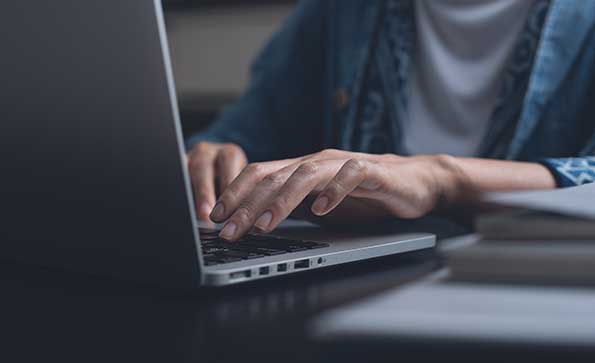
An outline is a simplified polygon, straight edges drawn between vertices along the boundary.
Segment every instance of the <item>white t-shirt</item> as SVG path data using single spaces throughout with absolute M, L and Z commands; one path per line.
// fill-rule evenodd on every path
M 501 89 L 503 73 L 516 44 L 517 38 L 523 29 L 533 0 L 415 0 L 416 46 L 411 76 L 408 85 L 408 104 L 401 117 L 405 150 L 411 154 L 426 154 L 445 153 L 457 156 L 475 156 L 487 129 Z

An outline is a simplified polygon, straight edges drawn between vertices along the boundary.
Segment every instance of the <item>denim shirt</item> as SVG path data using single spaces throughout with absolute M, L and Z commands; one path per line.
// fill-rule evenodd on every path
M 411 59 L 418 45 L 416 41 L 415 0 L 385 0 L 385 5 L 381 14 L 384 24 L 376 36 L 365 84 L 359 102 L 364 104 L 359 108 L 362 113 L 375 114 L 376 118 L 359 116 L 349 149 L 362 152 L 409 154 L 403 145 L 405 141 L 401 125 L 402 117 L 407 117 L 410 93 L 408 85 L 413 63 Z M 487 122 L 487 129 L 479 149 L 472 155 L 488 155 L 493 158 L 504 156 L 520 113 L 535 57 L 550 0 L 533 0 L 530 5 L 523 29 L 518 36 L 506 66 L 502 69 L 500 91 Z M 382 112 L 375 112 L 379 104 L 384 105 Z M 410 141 L 417 143 L 427 141 L 422 139 Z
M 236 103 L 224 111 L 206 131 L 187 139 L 187 148 L 200 141 L 233 142 L 243 147 L 252 162 L 298 156 L 328 148 L 353 149 L 351 137 L 358 125 L 394 106 L 394 102 L 384 102 L 399 96 L 399 84 L 406 75 L 394 71 L 394 60 L 371 57 L 377 46 L 377 35 L 383 28 L 381 13 L 385 3 L 381 0 L 303 0 L 254 61 L 250 86 Z M 503 150 L 484 149 L 481 157 L 524 161 L 541 162 L 554 173 L 559 186 L 570 186 L 595 181 L 595 1 L 573 0 L 551 0 L 532 67 L 517 117 L 507 121 L 510 134 Z M 384 91 L 390 94 L 379 98 L 363 97 L 372 60 L 376 63 Z M 483 141 L 485 145 L 493 144 L 495 135 L 489 132 Z

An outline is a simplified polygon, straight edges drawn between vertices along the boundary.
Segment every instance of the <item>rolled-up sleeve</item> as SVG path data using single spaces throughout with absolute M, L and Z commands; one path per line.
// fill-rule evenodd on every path
M 553 174 L 557 182 L 558 187 L 567 187 L 580 185 L 593 182 L 595 181 L 595 156 L 584 156 L 586 157 L 564 158 L 549 158 L 541 160 L 541 164 L 547 167 Z

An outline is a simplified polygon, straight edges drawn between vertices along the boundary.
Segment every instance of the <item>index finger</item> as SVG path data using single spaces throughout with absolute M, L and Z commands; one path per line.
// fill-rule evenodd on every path
M 266 176 L 293 163 L 298 159 L 287 159 L 283 160 L 250 164 L 244 168 L 241 172 L 227 187 L 217 202 L 210 216 L 214 222 L 223 222 L 232 215 L 242 202 L 252 191 L 261 180 Z

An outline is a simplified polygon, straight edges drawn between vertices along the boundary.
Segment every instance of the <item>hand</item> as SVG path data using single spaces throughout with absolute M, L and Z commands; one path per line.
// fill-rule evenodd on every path
M 219 223 L 228 220 L 220 236 L 229 240 L 236 240 L 253 228 L 265 233 L 271 231 L 293 211 L 308 195 L 314 195 L 315 199 L 310 208 L 315 215 L 322 216 L 327 215 L 348 198 L 358 200 L 366 211 L 374 211 L 375 216 L 382 214 L 402 218 L 414 218 L 422 216 L 436 208 L 442 199 L 453 196 L 457 180 L 457 169 L 449 156 L 432 156 L 402 157 L 394 155 L 376 155 L 330 150 L 324 151 L 301 158 L 253 164 L 248 165 L 228 187 L 219 199 L 211 215 L 212 220 Z
M 246 155 L 240 147 L 234 144 L 221 144 L 217 143 L 201 142 L 196 145 L 188 154 L 188 164 L 191 178 L 194 189 L 198 218 L 202 220 L 208 220 L 216 200 L 217 194 L 217 187 L 219 194 L 223 193 L 231 182 L 235 179 L 247 163 Z

